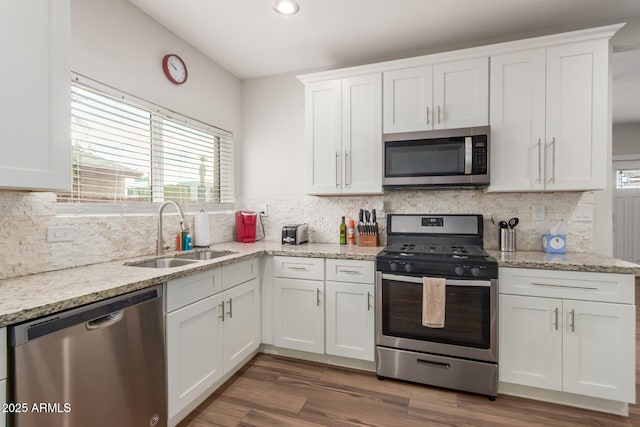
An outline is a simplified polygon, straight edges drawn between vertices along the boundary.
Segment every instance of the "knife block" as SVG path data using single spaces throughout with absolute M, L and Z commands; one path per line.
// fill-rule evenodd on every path
M 373 234 L 360 234 L 359 233 L 357 242 L 358 246 L 365 247 L 374 247 L 378 246 L 378 233 L 377 224 L 376 226 L 375 233 Z

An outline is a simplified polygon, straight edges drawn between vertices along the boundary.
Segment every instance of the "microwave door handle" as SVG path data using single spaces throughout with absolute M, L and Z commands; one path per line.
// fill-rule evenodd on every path
M 470 137 L 465 137 L 465 165 L 464 174 L 466 175 L 470 175 L 472 171 L 472 138 Z

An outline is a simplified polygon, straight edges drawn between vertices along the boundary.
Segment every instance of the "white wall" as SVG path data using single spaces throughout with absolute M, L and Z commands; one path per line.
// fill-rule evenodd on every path
M 625 123 L 623 124 L 617 124 L 613 126 L 613 155 L 640 155 L 640 123 Z M 640 100 L 639 102 L 639 108 L 640 106 Z
M 283 74 L 270 77 L 257 78 L 243 81 L 243 142 L 244 154 L 242 160 L 244 166 L 242 179 L 243 187 L 242 192 L 245 199 L 286 196 L 302 196 L 304 191 L 304 176 L 307 165 L 303 157 L 304 143 L 304 85 L 295 78 L 295 74 Z

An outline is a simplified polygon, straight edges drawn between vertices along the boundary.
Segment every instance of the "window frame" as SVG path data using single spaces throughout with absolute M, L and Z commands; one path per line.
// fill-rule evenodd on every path
M 230 186 L 233 192 L 232 202 L 219 203 L 211 202 L 180 202 L 185 213 L 194 213 L 204 210 L 208 212 L 225 212 L 234 210 L 236 201 L 235 196 L 236 192 L 235 185 L 235 145 L 232 132 L 228 131 L 158 105 L 112 87 L 75 72 L 71 72 L 71 83 L 78 83 L 107 96 L 126 101 L 139 108 L 149 111 L 151 115 L 151 121 L 158 120 L 163 118 L 192 127 L 198 130 L 212 132 L 214 138 L 219 139 L 215 134 L 220 134 L 228 138 L 231 142 L 231 157 L 233 162 Z M 88 202 L 58 202 L 56 195 L 56 213 L 63 216 L 80 215 L 105 215 L 128 214 L 134 215 L 139 214 L 143 215 L 156 213 L 162 201 L 142 202 L 122 202 L 110 203 Z M 153 137 L 151 141 L 152 146 L 150 163 L 152 180 L 158 169 L 161 153 L 157 149 L 159 140 Z M 220 164 L 219 157 L 215 163 Z

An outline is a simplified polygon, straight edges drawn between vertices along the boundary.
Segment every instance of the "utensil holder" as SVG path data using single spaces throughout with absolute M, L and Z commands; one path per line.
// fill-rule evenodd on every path
M 499 250 L 503 252 L 512 252 L 516 251 L 516 228 L 499 228 Z

